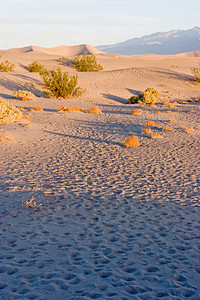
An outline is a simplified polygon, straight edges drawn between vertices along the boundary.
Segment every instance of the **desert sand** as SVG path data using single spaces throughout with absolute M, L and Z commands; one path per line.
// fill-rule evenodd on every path
M 194 98 L 200 99 L 200 87 L 194 83 L 194 78 L 191 74 L 191 67 L 198 67 L 200 52 L 168 56 L 147 55 L 139 56 L 128 56 L 100 53 L 90 46 L 83 45 L 69 48 L 62 46 L 49 49 L 33 46 L 23 48 L 0 51 L 1 61 L 7 59 L 16 65 L 15 73 L 0 73 L 0 99 L 4 99 L 17 107 L 26 105 L 27 109 L 21 109 L 23 115 L 32 118 L 31 124 L 20 122 L 0 126 L 2 137 L 6 132 L 14 141 L 1 142 L 1 240 L 0 291 L 1 299 L 175 299 L 200 299 L 200 163 L 200 103 L 195 103 Z M 29 73 L 26 66 L 35 60 L 39 61 L 49 70 L 59 66 L 70 74 L 78 74 L 78 85 L 87 90 L 80 98 L 59 100 L 46 98 L 42 92 L 42 83 L 39 73 Z M 73 68 L 59 60 L 62 55 L 72 58 L 85 49 L 96 55 L 98 62 L 104 67 L 104 71 L 93 73 L 77 73 Z M 160 91 L 161 97 L 157 106 L 143 106 L 126 104 L 128 97 L 143 91 L 148 87 L 153 87 Z M 28 90 L 35 94 L 35 102 L 13 99 L 12 94 L 18 90 Z M 138 137 L 141 146 L 128 148 L 123 145 L 125 138 L 133 134 Z M 155 126 L 151 126 L 152 133 L 160 133 L 163 138 L 151 139 L 148 133 L 142 134 L 147 121 L 154 121 Z M 57 112 L 58 107 L 66 105 L 70 107 L 77 106 L 85 109 L 85 112 Z M 95 105 L 102 110 L 102 114 L 88 114 L 89 108 Z M 28 207 L 25 203 L 33 198 L 37 208 Z M 165 100 L 178 103 L 171 107 L 161 104 Z M 35 106 L 42 106 L 44 111 L 28 111 Z M 133 109 L 141 110 L 139 115 L 129 115 Z M 193 101 L 178 105 L 180 100 L 184 101 L 189 99 Z M 163 131 L 168 125 L 172 130 Z

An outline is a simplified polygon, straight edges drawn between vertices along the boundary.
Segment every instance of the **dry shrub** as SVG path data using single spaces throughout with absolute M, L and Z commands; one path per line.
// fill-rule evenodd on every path
M 137 137 L 133 135 L 133 136 L 128 137 L 125 139 L 124 146 L 127 147 L 137 147 L 141 144 L 139 142 L 138 137 Z
M 174 129 L 168 126 L 165 127 L 161 130 L 164 131 L 168 131 L 169 130 L 170 131 Z
M 155 125 L 155 128 L 161 128 L 161 126 L 157 125 Z
M 193 128 L 187 128 L 186 126 L 185 131 L 187 134 L 191 134 L 194 130 Z
M 21 101 L 34 101 L 34 99 L 32 97 L 28 96 L 23 96 L 21 99 Z
M 68 108 L 66 107 L 68 106 L 61 106 L 59 107 L 58 107 L 57 111 L 62 111 Z
M 163 136 L 161 134 L 157 133 L 152 133 L 150 137 L 150 138 L 154 139 L 159 138 L 163 138 Z
M 168 105 L 170 108 L 174 108 L 176 106 L 174 105 L 178 103 L 176 102 L 172 102 L 174 103 L 169 103 Z
M 170 101 L 168 100 L 164 100 L 162 104 L 165 105 L 169 104 Z
M 37 106 L 34 108 L 30 108 L 29 111 L 43 111 L 43 107 Z
M 165 92 L 169 94 L 171 92 L 168 90 L 169 91 Z
M 143 134 L 147 133 L 147 134 L 151 133 L 151 128 L 147 128 L 143 130 L 142 133 Z
M 155 126 L 154 121 L 149 121 L 145 123 L 145 126 Z
M 64 113 L 66 113 L 74 111 L 84 112 L 86 110 L 78 107 L 68 107 L 64 109 Z
M 187 102 L 193 102 L 192 99 L 188 99 Z
M 27 109 L 27 107 L 25 106 L 19 106 L 18 109 Z
M 29 117 L 27 116 L 22 116 L 22 120 L 29 122 L 31 122 L 33 120 Z
M 171 118 L 170 121 L 171 122 L 176 122 L 176 119 L 175 118 Z
M 199 103 L 200 101 L 200 99 L 196 98 L 194 100 L 195 103 Z
M 13 98 L 22 98 L 26 96 L 29 97 L 34 97 L 35 95 L 31 92 L 23 90 L 19 90 L 17 91 L 13 94 Z
M 130 113 L 130 115 L 136 115 L 141 114 L 141 111 L 139 110 L 132 110 Z
M 6 100 L 0 100 L 0 124 L 6 124 L 15 122 L 21 119 L 22 117 L 22 113 L 19 109 L 14 106 L 10 106 Z
M 182 100 L 178 103 L 181 104 L 187 104 L 189 102 L 187 101 Z
M 93 107 L 89 109 L 89 113 L 102 113 L 101 109 L 99 107 L 95 106 L 93 106 Z
M 2 137 L 0 137 L 0 141 L 16 141 L 11 137 L 9 137 L 11 136 L 7 133 Z

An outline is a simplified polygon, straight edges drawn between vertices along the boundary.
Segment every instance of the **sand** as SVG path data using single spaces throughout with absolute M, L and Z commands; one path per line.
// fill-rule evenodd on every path
M 16 65 L 16 73 L 0 73 L 0 98 L 17 107 L 24 105 L 28 108 L 42 106 L 44 111 L 34 111 L 22 110 L 23 114 L 33 119 L 30 124 L 20 123 L 1 125 L 1 137 L 6 133 L 16 141 L 1 142 L 1 242 L 0 291 L 1 299 L 181 299 L 200 299 L 200 186 L 199 182 L 200 174 L 200 103 L 177 104 L 172 108 L 162 105 L 163 100 L 175 101 L 200 98 L 200 87 L 194 83 L 190 68 L 198 66 L 199 57 L 191 54 L 168 56 L 133 56 L 129 57 L 115 54 L 97 54 L 98 62 L 105 67 L 104 71 L 96 73 L 78 73 L 78 84 L 87 90 L 83 96 L 77 99 L 46 99 L 42 92 L 40 75 L 33 73 L 29 73 L 25 67 L 34 60 L 38 60 L 50 69 L 59 67 L 73 74 L 77 73 L 74 69 L 64 65 L 58 60 L 61 54 L 51 50 L 51 54 L 35 50 L 26 52 L 22 48 L 0 52 L 3 60 L 8 59 Z M 142 91 L 148 87 L 153 87 L 159 90 L 162 96 L 157 106 L 126 105 L 127 98 Z M 12 94 L 19 89 L 27 89 L 36 95 L 34 102 L 24 102 L 12 98 Z M 151 139 L 149 134 L 142 134 L 146 121 L 154 121 L 155 125 L 151 127 L 152 133 L 160 133 L 164 138 Z M 126 136 L 136 135 L 140 143 L 139 147 L 127 148 L 123 146 Z M 57 108 L 64 105 L 85 108 L 86 112 L 58 112 Z M 89 109 L 96 104 L 101 110 L 102 114 L 88 114 Z M 33 198 L 36 203 L 35 209 L 24 204 Z M 133 109 L 141 110 L 141 114 L 129 115 Z M 161 130 L 168 126 L 173 130 Z

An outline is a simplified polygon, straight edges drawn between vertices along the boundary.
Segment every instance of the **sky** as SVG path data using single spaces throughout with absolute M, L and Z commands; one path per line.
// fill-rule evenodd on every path
M 199 15 L 200 5 L 200 0 L 0 0 L 0 49 L 7 49 L 32 45 L 44 47 L 53 47 L 61 45 L 72 45 L 89 44 L 93 46 L 115 44 L 135 37 L 139 37 L 157 32 L 163 32 L 175 29 L 187 30 L 200 25 L 200 19 Z

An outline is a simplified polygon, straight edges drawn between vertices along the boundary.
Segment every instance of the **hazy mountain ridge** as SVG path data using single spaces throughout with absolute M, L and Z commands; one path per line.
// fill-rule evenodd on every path
M 109 53 L 116 53 L 128 55 L 149 54 L 177 54 L 186 52 L 190 52 L 200 50 L 200 27 L 195 27 L 188 30 L 173 30 L 166 32 L 159 32 L 141 37 L 142 38 L 133 38 L 126 41 L 111 45 L 105 45 L 97 46 L 96 48 L 102 51 Z

